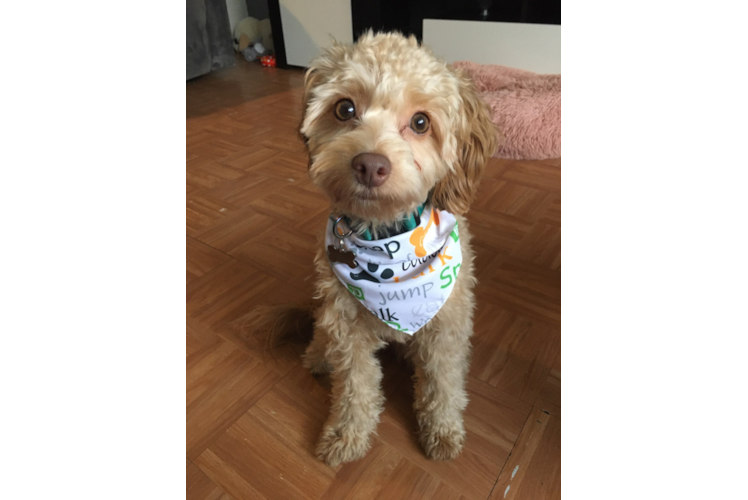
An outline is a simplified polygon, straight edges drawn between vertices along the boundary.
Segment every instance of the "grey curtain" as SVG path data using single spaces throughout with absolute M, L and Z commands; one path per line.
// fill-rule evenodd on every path
M 224 0 L 187 0 L 186 52 L 186 80 L 191 79 L 217 69 L 234 65 L 234 54 L 226 4 Z

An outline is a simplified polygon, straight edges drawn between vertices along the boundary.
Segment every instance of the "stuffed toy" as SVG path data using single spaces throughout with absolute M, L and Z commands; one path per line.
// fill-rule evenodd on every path
M 260 21 L 252 17 L 248 17 L 241 20 L 236 26 L 234 30 L 234 49 L 239 52 L 242 52 L 245 58 L 249 61 L 255 60 L 258 56 L 272 53 L 273 47 L 272 33 L 269 19 L 265 19 Z M 254 49 L 257 53 L 254 58 L 249 58 L 247 54 L 251 57 L 252 53 L 244 53 L 248 49 Z M 256 45 L 260 45 L 259 49 Z
M 234 30 L 234 48 L 237 52 L 241 52 L 257 43 L 261 41 L 261 35 L 259 29 L 259 20 L 252 17 L 247 17 L 238 22 Z

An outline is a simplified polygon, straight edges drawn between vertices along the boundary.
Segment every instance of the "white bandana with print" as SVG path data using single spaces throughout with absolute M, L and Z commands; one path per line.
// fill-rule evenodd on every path
M 362 240 L 354 234 L 342 240 L 333 235 L 334 220 L 329 220 L 326 235 L 326 242 L 330 264 L 335 275 L 365 307 L 392 328 L 412 335 L 434 317 L 446 301 L 454 287 L 462 261 L 462 256 L 457 221 L 449 212 L 438 210 L 427 204 L 423 211 L 420 223 L 414 230 L 388 238 L 370 241 Z

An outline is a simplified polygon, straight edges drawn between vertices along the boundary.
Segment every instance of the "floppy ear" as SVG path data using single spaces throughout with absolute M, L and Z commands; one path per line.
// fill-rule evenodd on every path
M 331 72 L 336 65 L 336 61 L 341 60 L 346 52 L 350 49 L 350 45 L 343 44 L 332 38 L 332 45 L 325 50 L 322 54 L 313 60 L 305 74 L 304 83 L 304 89 L 302 107 L 302 120 L 299 128 L 299 132 L 305 143 L 308 144 L 309 138 L 308 133 L 313 122 L 324 112 L 325 108 L 324 100 L 318 96 L 314 99 L 313 92 L 314 89 L 324 83 L 328 79 Z
M 321 81 L 321 76 L 318 70 L 312 66 L 307 71 L 305 74 L 304 85 L 304 91 L 302 99 L 302 113 L 301 122 L 298 129 L 299 135 L 304 142 L 305 146 L 308 145 L 308 138 L 303 131 L 305 118 L 307 116 L 309 100 L 311 96 L 311 91 Z
M 311 96 L 311 91 L 316 85 L 320 83 L 321 78 L 320 71 L 316 67 L 312 66 L 306 71 L 304 81 L 304 89 L 303 100 L 304 112 L 306 112 L 306 107 Z
M 467 212 L 472 202 L 486 163 L 497 149 L 497 130 L 491 120 L 488 107 L 480 98 L 472 82 L 467 78 L 458 73 L 460 95 L 462 99 L 455 134 L 457 145 L 457 159 L 451 172 L 436 184 L 431 197 L 433 205 L 438 208 L 456 214 L 463 214 Z

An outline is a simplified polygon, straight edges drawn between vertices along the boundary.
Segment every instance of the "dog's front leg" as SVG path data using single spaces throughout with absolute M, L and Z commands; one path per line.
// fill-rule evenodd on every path
M 330 342 L 327 359 L 331 366 L 332 390 L 332 409 L 321 436 L 317 449 L 317 455 L 330 465 L 351 461 L 362 458 L 370 448 L 370 434 L 375 430 L 383 406 L 384 398 L 380 387 L 382 376 L 381 366 L 374 353 L 385 344 L 374 335 L 364 331 L 348 331 L 327 335 Z
M 462 414 L 467 404 L 467 395 L 464 388 L 470 350 L 469 335 L 447 330 L 435 330 L 416 338 L 414 347 L 416 351 L 414 361 L 416 374 L 415 399 L 414 405 L 420 429 L 419 439 L 428 457 L 436 460 L 453 459 L 461 452 L 465 435 Z
M 330 373 L 331 367 L 328 361 L 326 352 L 330 341 L 325 330 L 319 327 L 315 327 L 313 339 L 307 348 L 303 357 L 303 366 L 309 369 L 311 373 L 316 375 L 321 374 Z

